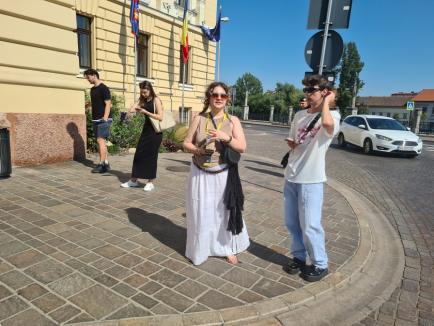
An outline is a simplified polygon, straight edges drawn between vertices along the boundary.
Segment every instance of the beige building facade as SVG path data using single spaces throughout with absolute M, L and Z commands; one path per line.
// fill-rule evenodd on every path
M 184 0 L 139 0 L 140 18 L 137 52 L 134 51 L 134 40 L 129 19 L 130 0 L 29 0 L 25 1 L 0 1 L 0 112 L 4 112 L 12 125 L 10 129 L 12 158 L 13 164 L 20 165 L 46 163 L 85 157 L 86 131 L 84 92 L 90 86 L 81 73 L 88 68 L 97 69 L 103 82 L 116 94 L 124 96 L 127 108 L 134 102 L 134 85 L 145 79 L 151 81 L 157 94 L 162 98 L 165 109 L 171 110 L 176 119 L 188 123 L 192 112 L 202 110 L 204 87 L 214 80 L 216 49 L 215 43 L 204 40 L 199 26 L 203 23 L 214 27 L 216 14 L 216 0 L 190 0 L 189 17 L 189 34 L 190 56 L 186 72 L 186 82 L 182 83 L 180 40 Z M 181 110 L 181 101 L 183 89 L 185 110 Z

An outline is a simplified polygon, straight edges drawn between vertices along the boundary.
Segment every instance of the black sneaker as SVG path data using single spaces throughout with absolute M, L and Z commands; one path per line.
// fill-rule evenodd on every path
M 110 165 L 109 164 L 101 163 L 103 164 L 98 164 L 95 168 L 90 171 L 93 173 L 105 173 L 110 169 Z
M 284 269 L 286 272 L 292 275 L 299 273 L 302 270 L 306 267 L 306 262 L 301 260 L 297 258 L 293 258 L 291 263 L 290 264 L 285 266 Z
M 320 268 L 314 265 L 312 265 L 307 267 L 301 272 L 300 276 L 305 280 L 309 282 L 315 282 L 320 280 L 328 274 L 328 269 L 326 268 Z
M 104 169 L 104 164 L 99 164 L 90 171 L 93 173 L 103 173 L 106 171 L 102 172 Z

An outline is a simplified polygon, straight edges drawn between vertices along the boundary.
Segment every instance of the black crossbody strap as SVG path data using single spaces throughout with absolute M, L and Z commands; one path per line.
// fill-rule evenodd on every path
M 218 129 L 218 128 L 216 124 L 212 115 L 211 114 L 210 112 L 209 114 L 209 118 L 210 116 L 213 125 L 216 130 Z
M 309 124 L 306 130 L 306 133 L 310 132 L 314 127 L 317 122 L 321 116 L 321 115 L 322 114 L 318 113 Z

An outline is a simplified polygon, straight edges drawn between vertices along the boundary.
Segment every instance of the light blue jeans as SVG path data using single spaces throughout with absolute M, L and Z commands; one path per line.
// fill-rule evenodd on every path
M 323 198 L 323 183 L 303 184 L 291 183 L 285 179 L 284 192 L 284 213 L 286 226 L 292 236 L 291 255 L 305 262 L 308 255 L 315 266 L 322 268 L 327 268 L 328 260 L 325 248 L 325 234 L 321 222 Z

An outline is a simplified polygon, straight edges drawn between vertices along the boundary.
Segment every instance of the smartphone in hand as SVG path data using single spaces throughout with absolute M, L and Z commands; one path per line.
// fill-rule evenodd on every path
M 285 141 L 294 142 L 294 139 L 289 137 L 285 138 Z

